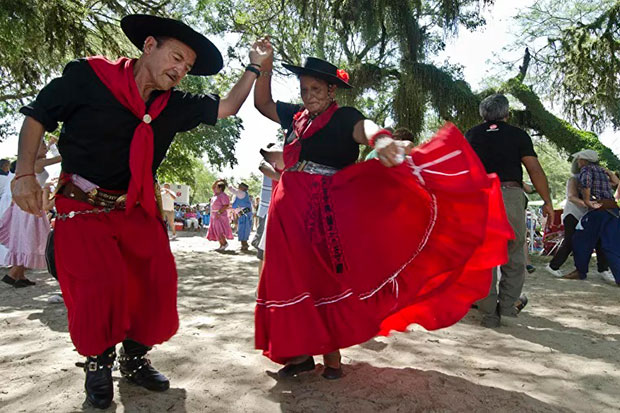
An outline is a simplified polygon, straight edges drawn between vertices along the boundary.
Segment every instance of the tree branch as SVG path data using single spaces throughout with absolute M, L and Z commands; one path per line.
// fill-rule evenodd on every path
M 29 92 L 18 93 L 12 94 L 8 94 L 0 95 L 0 102 L 4 102 L 5 101 L 10 100 L 23 99 L 22 98 L 35 96 L 36 94 L 37 93 L 31 91 Z
M 525 79 L 531 58 L 530 51 L 529 53 L 529 48 L 526 47 L 522 65 L 520 66 L 519 67 L 519 71 L 518 80 L 519 78 L 521 82 Z

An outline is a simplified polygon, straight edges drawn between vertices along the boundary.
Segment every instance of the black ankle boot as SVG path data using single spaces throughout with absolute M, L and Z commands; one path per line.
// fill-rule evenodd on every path
M 123 347 L 120 351 L 119 361 L 121 375 L 133 383 L 139 385 L 153 391 L 166 391 L 169 387 L 169 380 L 162 374 L 152 367 L 150 360 L 146 358 L 146 354 L 151 348 L 131 340 L 124 340 Z
M 116 355 L 114 347 L 110 347 L 100 355 L 87 357 L 84 367 L 86 374 L 85 384 L 86 398 L 87 402 L 95 408 L 104 409 L 109 407 L 113 398 L 113 382 L 111 372 Z

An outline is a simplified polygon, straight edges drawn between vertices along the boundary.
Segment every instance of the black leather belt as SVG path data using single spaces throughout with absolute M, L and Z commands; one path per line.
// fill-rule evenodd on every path
M 58 192 L 68 198 L 84 202 L 97 207 L 101 207 L 109 209 L 124 209 L 125 207 L 126 198 L 127 194 L 122 192 L 116 193 L 107 192 L 97 188 L 87 193 L 82 190 L 71 181 L 61 184 L 62 186 Z
M 499 185 L 503 188 L 523 188 L 521 182 L 513 181 L 502 181 Z

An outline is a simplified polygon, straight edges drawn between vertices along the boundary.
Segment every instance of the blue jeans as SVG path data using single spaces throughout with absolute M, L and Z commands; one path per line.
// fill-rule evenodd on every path
M 589 212 L 583 216 L 578 227 L 573 236 L 573 250 L 575 265 L 583 280 L 587 276 L 590 258 L 599 238 L 600 240 L 602 249 L 608 261 L 610 269 L 618 285 L 620 282 L 620 210 L 616 208 L 607 210 L 594 210 Z M 581 225 L 584 229 L 579 229 Z

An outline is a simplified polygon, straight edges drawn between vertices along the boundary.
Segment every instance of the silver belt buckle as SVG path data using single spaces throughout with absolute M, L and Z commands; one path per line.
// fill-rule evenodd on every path
M 305 168 L 308 163 L 308 161 L 304 160 L 305 161 L 300 161 L 298 164 L 298 168 L 297 166 L 296 171 L 303 172 Z

